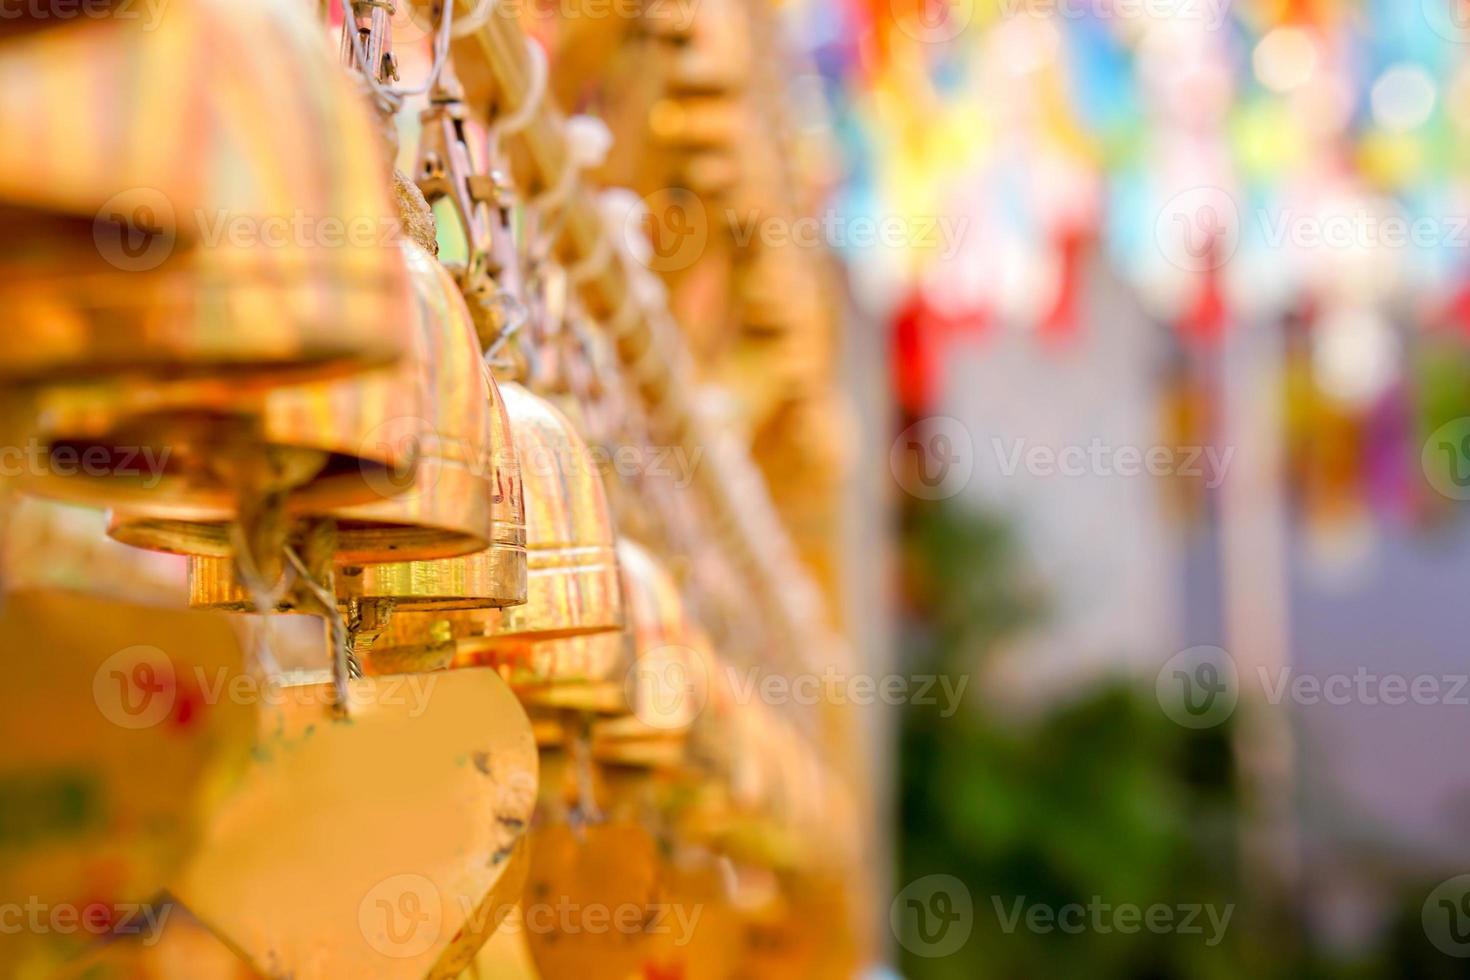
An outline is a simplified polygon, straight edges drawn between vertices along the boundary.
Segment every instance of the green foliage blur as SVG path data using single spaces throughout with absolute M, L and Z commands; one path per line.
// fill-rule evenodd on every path
M 1292 901 L 1267 901 L 1246 884 L 1240 856 L 1240 810 L 1230 724 L 1195 732 L 1172 723 L 1158 707 L 1153 691 L 1117 681 L 1099 687 L 1037 718 L 999 721 L 973 703 L 950 719 L 936 707 L 909 706 L 903 719 L 900 770 L 902 831 L 897 887 L 931 874 L 953 875 L 964 881 L 973 899 L 974 931 L 966 946 L 953 955 L 928 959 L 912 951 L 923 943 L 900 943 L 900 971 L 911 980 L 1064 978 L 1354 978 L 1470 976 L 1470 962 L 1444 957 L 1427 942 L 1419 923 L 1420 905 L 1429 887 L 1405 889 L 1399 920 L 1378 945 L 1349 959 L 1314 948 Z M 905 671 L 973 675 L 1000 644 L 1046 619 L 1045 597 L 1028 579 L 1007 523 L 946 504 L 923 504 L 905 515 L 903 582 L 906 606 L 902 639 Z M 1200 932 L 1030 929 L 1015 911 L 1041 905 L 1055 910 L 1074 903 L 1085 907 L 1206 905 L 1231 916 L 1222 934 L 1201 913 Z

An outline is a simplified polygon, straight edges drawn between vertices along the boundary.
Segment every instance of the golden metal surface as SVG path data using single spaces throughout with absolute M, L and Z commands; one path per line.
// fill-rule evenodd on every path
M 680 755 L 689 730 L 707 700 L 713 661 L 707 638 L 688 613 L 679 586 L 657 558 L 644 547 L 626 538 L 620 540 L 618 551 L 631 636 L 631 656 L 622 663 L 621 681 L 625 697 L 631 699 L 621 717 L 595 722 L 592 731 L 594 750 L 601 761 L 620 764 L 661 766 Z
M 239 642 L 223 617 L 160 609 L 48 589 L 10 592 L 0 618 L 0 787 L 0 816 L 6 829 L 0 836 L 0 903 L 20 909 L 28 902 L 57 910 L 72 904 L 84 920 L 98 912 L 109 917 L 123 907 L 152 898 L 188 857 L 209 817 L 248 762 L 256 710 L 249 699 L 220 695 L 245 679 Z M 25 969 L 38 976 L 92 939 L 92 933 L 80 928 L 74 932 L 0 929 L 0 976 Z
M 525 541 L 527 565 L 527 600 L 523 605 L 443 613 L 402 613 L 394 616 L 380 648 L 391 657 L 395 648 L 421 646 L 447 634 L 454 639 L 458 664 L 493 666 L 507 671 L 518 684 L 537 670 L 536 651 L 540 641 L 606 634 L 615 645 L 622 641 L 623 604 L 612 525 L 602 481 L 578 433 L 554 406 L 512 381 L 499 385 L 520 465 L 525 511 Z M 601 663 L 607 654 L 597 647 L 581 651 L 582 664 Z
M 0 248 L 0 305 L 6 310 L 7 342 L 0 356 L 0 376 L 10 381 L 115 380 L 131 376 L 219 378 L 237 398 L 245 386 L 273 385 L 386 363 L 399 353 L 408 285 L 395 249 L 383 247 L 390 212 L 385 164 L 378 156 L 369 113 L 339 67 L 326 54 L 317 29 L 300 4 L 279 0 L 239 5 L 205 0 L 157 17 L 79 18 L 0 40 L 0 110 L 8 137 L 0 147 L 0 211 L 8 231 Z
M 492 542 L 488 549 L 465 557 L 428 562 L 397 562 L 340 568 L 338 578 L 339 593 L 349 597 L 390 596 L 415 608 L 448 610 L 519 605 L 528 599 L 527 529 L 521 469 L 513 430 L 498 383 L 487 372 L 485 378 L 493 455 L 491 502 Z
M 657 933 L 652 931 L 665 920 L 657 912 L 661 899 L 657 842 L 642 826 L 627 824 L 593 824 L 576 828 L 563 823 L 539 827 L 530 834 L 530 869 L 523 901 L 529 950 L 542 978 L 588 978 L 592 980 L 624 980 L 635 975 Z M 598 915 L 603 925 L 594 929 L 588 915 Z M 570 913 L 558 914 L 557 909 L 570 909 Z
M 492 670 L 464 670 L 445 674 L 351 682 L 352 705 L 347 720 L 331 715 L 329 685 L 284 688 L 282 701 L 264 712 L 254 760 L 238 790 L 212 823 L 203 847 L 172 889 L 200 918 L 266 975 L 327 980 L 350 978 L 457 978 L 522 891 L 524 840 L 536 799 L 537 760 L 530 725 L 509 689 Z
M 288 500 L 287 513 L 297 517 L 331 517 L 337 522 L 337 559 L 343 564 L 449 558 L 485 548 L 491 540 L 493 503 L 497 492 L 488 382 L 469 315 L 449 272 L 418 246 L 405 240 L 400 246 L 409 266 L 418 307 L 412 349 L 398 366 L 350 380 L 278 389 L 265 396 L 261 418 L 261 437 L 268 446 L 285 450 L 302 447 L 328 455 L 329 465 Z M 116 515 L 110 532 L 116 539 L 136 546 L 194 555 L 225 557 L 232 552 L 228 522 L 229 486 L 220 486 L 220 511 L 171 511 L 151 506 Z M 383 459 L 385 466 L 359 462 L 363 457 Z M 169 393 L 154 391 L 154 399 L 168 399 Z
M 446 667 L 453 651 L 441 656 L 424 648 L 431 644 L 433 629 L 413 617 L 412 612 L 438 612 L 499 606 L 526 601 L 526 536 L 521 473 L 510 424 L 497 384 L 487 375 L 485 379 L 495 452 L 492 495 L 493 543 L 489 549 L 470 556 L 435 561 L 370 564 L 337 564 L 334 581 L 339 601 L 344 605 L 351 600 L 387 600 L 395 613 L 382 642 L 395 650 L 376 649 L 364 660 L 368 673 L 397 673 L 410 664 L 420 664 L 419 670 Z M 238 578 L 229 559 L 196 557 L 190 559 L 190 603 L 196 607 L 254 612 L 254 600 Z M 298 612 L 288 599 L 277 611 Z

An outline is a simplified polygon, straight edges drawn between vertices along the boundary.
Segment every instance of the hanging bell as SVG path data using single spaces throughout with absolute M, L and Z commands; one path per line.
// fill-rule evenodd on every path
M 673 769 L 682 763 L 689 732 L 708 699 L 713 660 L 708 639 L 688 613 L 678 585 L 650 551 L 625 538 L 618 548 L 633 649 L 623 684 L 628 710 L 620 717 L 595 722 L 592 731 L 594 751 L 600 762 Z M 559 686 L 553 684 L 536 693 L 529 703 L 564 703 L 558 696 Z
M 612 524 L 600 475 L 589 459 L 585 444 L 562 412 L 518 383 L 508 382 L 499 385 L 520 465 L 525 508 L 526 602 L 520 605 L 443 614 L 406 612 L 395 616 L 379 646 L 386 654 L 397 648 L 437 642 L 447 651 L 453 643 L 453 658 L 459 665 L 493 665 L 513 673 L 532 669 L 538 642 L 606 634 L 614 644 L 622 641 L 623 607 Z
M 494 541 L 489 549 L 469 556 L 432 561 L 337 565 L 333 575 L 334 592 L 354 635 L 354 645 L 368 675 L 412 673 L 448 668 L 455 658 L 447 624 L 422 626 L 414 613 L 433 613 L 501 606 L 525 601 L 527 587 L 524 507 L 519 466 L 509 424 L 497 385 L 486 375 L 496 458 L 493 469 L 495 488 L 491 504 Z M 189 562 L 190 604 L 196 607 L 242 612 L 255 612 L 254 598 L 228 559 L 194 556 Z M 300 594 L 286 594 L 275 611 L 318 613 L 315 602 L 299 607 Z
M 677 848 L 662 861 L 661 879 L 665 906 L 672 912 L 664 917 L 670 927 L 658 931 L 644 956 L 639 975 L 643 977 L 677 976 L 687 980 L 736 980 L 743 950 L 744 922 L 734 899 L 733 870 L 727 861 L 701 849 Z
M 8 230 L 0 249 L 0 303 L 6 311 L 7 343 L 0 355 L 0 377 L 10 383 L 208 379 L 217 384 L 201 392 L 213 410 L 239 411 L 260 388 L 387 363 L 398 356 L 409 297 L 401 258 L 384 240 L 391 214 L 374 129 L 365 105 L 321 44 L 319 30 L 303 6 L 290 0 L 267 0 L 242 6 L 202 0 L 157 17 L 82 18 L 0 38 L 0 109 L 9 137 L 0 148 L 0 207 Z
M 658 710 L 645 697 L 644 682 L 665 679 L 674 684 L 672 676 L 665 677 L 658 669 L 664 665 L 642 660 L 645 650 L 650 657 L 667 656 L 673 644 L 685 642 L 690 631 L 676 584 L 648 550 L 627 537 L 619 537 L 616 550 L 627 629 L 620 632 L 538 642 L 532 647 L 530 663 L 520 665 L 518 689 L 524 703 L 535 707 L 572 710 L 622 717 L 634 712 Z M 641 732 L 638 716 L 625 720 Z M 669 711 L 666 697 L 658 707 Z M 605 720 L 597 728 L 616 722 Z M 680 685 L 675 697 L 686 688 Z
M 267 394 L 260 419 L 263 439 L 271 446 L 313 446 L 342 464 L 322 470 L 367 493 L 371 502 L 339 507 L 325 487 L 313 494 L 313 484 L 287 498 L 287 516 L 332 519 L 336 525 L 335 559 L 341 565 L 447 558 L 482 550 L 491 542 L 493 501 L 497 494 L 489 387 L 470 319 L 457 286 L 444 268 L 418 245 L 406 240 L 400 246 L 408 262 L 418 306 L 412 349 L 397 366 L 348 380 L 282 388 Z M 138 547 L 222 559 L 233 553 L 229 513 L 220 511 L 193 516 L 149 508 L 117 513 L 109 532 L 119 540 Z M 229 561 L 198 563 L 195 572 L 195 605 L 228 608 L 249 608 L 248 596 L 234 583 Z M 355 458 L 369 453 L 404 465 L 358 465 Z
M 372 153 L 341 155 L 343 145 L 374 145 L 368 111 L 321 48 L 315 24 L 296 4 L 275 0 L 241 9 L 208 0 L 159 18 L 91 18 L 7 35 L 0 43 L 0 122 L 13 138 L 0 151 L 0 210 L 9 232 L 0 244 L 0 291 L 9 342 L 0 357 L 0 379 L 16 387 L 44 385 L 31 429 L 43 436 L 48 460 L 28 480 L 32 491 L 78 501 L 170 500 L 212 506 L 240 477 L 241 462 L 258 461 L 287 480 L 307 480 L 328 462 L 317 455 L 253 460 L 251 426 L 263 391 L 277 384 L 337 375 L 397 360 L 412 299 L 398 248 L 384 247 L 391 216 L 381 164 Z M 188 396 L 128 420 L 128 397 L 149 382 L 187 382 Z M 244 34 L 267 43 L 238 44 Z M 61 385 L 84 382 L 86 394 Z M 94 115 L 78 121 L 75 106 Z

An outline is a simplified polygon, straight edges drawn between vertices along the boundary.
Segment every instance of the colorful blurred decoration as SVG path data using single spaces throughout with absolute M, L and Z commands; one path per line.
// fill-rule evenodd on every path
M 1302 445 L 1336 442 L 1367 463 L 1349 468 L 1330 500 L 1310 464 L 1289 467 L 1296 502 L 1322 520 L 1349 494 L 1380 520 L 1421 520 L 1444 510 L 1444 499 L 1425 483 L 1387 476 L 1417 466 L 1425 431 L 1397 420 L 1420 397 L 1428 358 L 1447 370 L 1448 328 L 1462 347 L 1470 188 L 1463 177 L 1470 134 L 1463 12 L 1454 0 L 1415 3 L 1277 2 L 1173 4 L 902 2 L 785 3 L 781 16 L 814 69 L 834 116 L 833 130 L 853 162 L 832 189 L 832 206 L 849 218 L 903 218 L 910 240 L 895 262 L 873 249 L 847 251 L 860 303 L 891 326 L 898 397 L 907 416 L 924 417 L 940 398 L 948 344 L 982 323 L 988 332 L 1022 331 L 1062 357 L 1074 331 L 1108 331 L 1078 306 L 1077 292 L 1089 278 L 1116 277 L 1128 285 L 1145 311 L 1171 331 L 1189 385 L 1214 401 L 1221 389 L 1219 353 L 1237 332 L 1264 326 L 1290 333 L 1299 310 L 1313 310 L 1306 332 L 1307 360 L 1283 372 L 1293 379 L 1282 397 Z M 924 230 L 946 223 L 964 231 L 951 243 Z M 1323 410 L 1305 411 L 1298 400 L 1310 389 Z

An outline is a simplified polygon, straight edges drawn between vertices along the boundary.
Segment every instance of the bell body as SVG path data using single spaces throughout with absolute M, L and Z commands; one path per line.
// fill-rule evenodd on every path
M 491 512 L 491 547 L 463 557 L 430 561 L 377 563 L 339 569 L 339 591 L 349 598 L 392 597 L 405 608 L 420 610 L 454 610 L 517 605 L 527 600 L 528 586 L 527 531 L 521 469 L 512 428 L 499 387 L 487 370 L 485 379 L 493 458 L 489 503 Z
M 315 24 L 299 3 L 269 0 L 240 9 L 217 0 L 206 0 L 158 17 L 77 18 L 0 39 L 0 111 L 10 137 L 0 149 L 0 212 L 6 217 L 6 243 L 0 246 L 0 299 L 6 312 L 8 342 L 0 356 L 0 377 L 12 383 L 210 378 L 223 382 L 222 394 L 386 363 L 397 356 L 408 293 L 401 261 L 382 233 L 391 215 L 384 162 L 375 154 L 343 151 L 378 146 L 366 105 L 325 51 Z
M 615 534 L 601 477 L 581 438 L 561 411 L 513 381 L 501 386 L 521 467 L 525 501 L 528 575 L 526 603 L 500 610 L 486 632 L 496 637 L 546 639 L 621 630 L 624 621 L 615 550 Z
M 264 397 L 259 420 L 260 445 L 285 452 L 307 450 L 326 455 L 327 463 L 317 475 L 288 496 L 285 509 L 291 517 L 333 518 L 337 526 L 336 556 L 342 565 L 451 557 L 484 549 L 491 539 L 496 481 L 489 389 L 469 315 L 449 273 L 419 246 L 406 240 L 399 244 L 411 273 L 417 303 L 411 352 L 396 366 L 346 380 L 276 389 Z M 215 509 L 138 507 L 116 515 L 109 533 L 127 544 L 175 553 L 221 557 L 231 555 L 229 498 L 234 488 L 220 486 Z
M 508 418 L 495 381 L 486 376 L 494 456 L 490 505 L 493 541 L 489 549 L 464 557 L 432 561 L 367 564 L 337 563 L 334 582 L 338 599 L 343 606 L 353 600 L 388 603 L 393 613 L 381 646 L 396 648 L 385 652 L 374 651 L 364 660 L 368 673 L 399 673 L 412 664 L 415 670 L 442 669 L 454 658 L 450 652 L 440 657 L 429 647 L 439 645 L 431 628 L 412 614 L 495 607 L 526 601 L 526 532 L 520 467 Z M 255 600 L 239 579 L 232 560 L 193 556 L 190 561 L 190 605 L 239 612 L 255 612 Z M 276 611 L 299 612 L 288 598 Z
M 620 752 L 626 752 L 628 760 L 657 759 L 669 752 L 681 751 L 694 722 L 708 699 L 713 660 L 708 639 L 689 614 L 678 583 L 646 548 L 626 538 L 618 544 L 632 638 L 632 659 L 626 668 L 624 685 L 629 709 L 622 717 L 597 722 L 592 731 L 599 757 L 615 763 Z
M 394 649 L 453 640 L 455 664 L 496 666 L 518 686 L 537 671 L 537 651 L 545 640 L 584 639 L 590 642 L 562 661 L 570 670 L 601 670 L 622 661 L 623 598 L 614 544 L 615 536 L 600 474 L 591 463 L 585 445 L 562 412 L 513 381 L 499 386 L 519 463 L 525 518 L 526 602 L 501 608 L 445 612 L 406 612 L 395 615 L 379 646 L 389 656 Z

